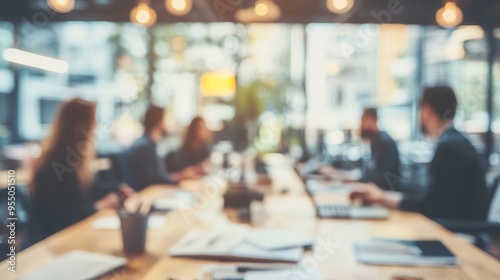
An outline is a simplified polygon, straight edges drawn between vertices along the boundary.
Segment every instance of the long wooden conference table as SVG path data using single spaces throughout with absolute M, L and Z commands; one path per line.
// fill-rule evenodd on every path
M 257 226 L 295 230 L 314 237 L 319 245 L 313 250 L 323 250 L 321 257 L 313 251 L 306 252 L 300 265 L 308 271 L 317 271 L 327 280 L 406 279 L 395 276 L 408 276 L 416 279 L 457 280 L 468 279 L 489 280 L 500 279 L 500 262 L 420 214 L 393 211 L 389 219 L 380 221 L 317 219 L 310 198 L 304 193 L 302 183 L 292 169 L 286 166 L 276 166 L 271 168 L 271 176 L 274 182 L 265 200 L 267 219 Z M 147 236 L 146 253 L 136 256 L 124 256 L 120 230 L 93 230 L 92 222 L 102 217 L 117 215 L 111 210 L 101 211 L 17 254 L 17 273 L 8 272 L 6 261 L 0 263 L 0 280 L 15 279 L 44 265 L 49 263 L 62 254 L 75 250 L 81 250 L 128 258 L 128 263 L 126 267 L 105 276 L 101 279 L 165 279 L 188 280 L 200 279 L 200 271 L 203 266 L 232 262 L 168 257 L 168 250 L 190 229 L 213 224 L 215 220 L 224 218 L 228 214 L 222 210 L 222 201 L 218 187 L 218 180 L 194 180 L 181 183 L 181 188 L 197 192 L 202 200 L 191 212 L 175 211 L 167 212 L 165 226 L 160 229 L 150 229 Z M 409 239 L 439 239 L 458 257 L 459 267 L 414 267 L 374 266 L 357 263 L 352 246 L 353 242 L 365 240 L 374 237 Z M 138 194 L 144 198 L 157 198 L 169 193 L 168 186 L 151 186 Z M 338 200 L 348 199 L 337 197 Z

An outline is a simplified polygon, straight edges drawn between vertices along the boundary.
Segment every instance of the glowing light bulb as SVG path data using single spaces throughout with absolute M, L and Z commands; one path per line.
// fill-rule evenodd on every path
M 327 7 L 332 13 L 338 14 L 342 14 L 346 13 L 351 10 L 354 5 L 355 0 L 328 0 L 326 1 Z
M 182 16 L 187 14 L 191 11 L 193 2 L 191 1 L 193 0 L 165 0 L 165 5 L 168 12 L 174 15 L 178 16 Z
M 454 27 L 462 23 L 463 19 L 463 14 L 461 10 L 454 2 L 450 1 L 437 11 L 436 16 L 436 20 L 439 25 L 446 28 Z
M 235 15 L 236 19 L 241 22 L 270 22 L 275 21 L 280 18 L 281 14 L 281 10 L 279 6 L 275 2 L 271 0 L 257 0 L 254 7 L 243 9 L 238 10 Z
M 75 0 L 48 0 L 47 2 L 50 8 L 55 11 L 59 13 L 67 13 L 73 10 L 75 5 Z
M 156 13 L 154 9 L 150 8 L 148 4 L 144 2 L 140 3 L 132 10 L 130 15 L 131 21 L 141 25 L 148 26 L 148 27 L 153 25 L 156 23 L 157 17 Z
M 255 13 L 260 16 L 266 16 L 268 14 L 269 10 L 269 8 L 266 2 L 264 1 L 260 1 L 256 3 L 255 8 Z

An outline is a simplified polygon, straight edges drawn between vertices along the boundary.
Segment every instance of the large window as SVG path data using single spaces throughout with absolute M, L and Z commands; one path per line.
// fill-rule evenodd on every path
M 69 72 L 60 74 L 20 66 L 19 117 L 21 138 L 36 141 L 44 136 L 61 101 L 77 96 L 97 101 L 102 143 L 113 140 L 126 145 L 141 132 L 139 121 L 148 101 L 166 107 L 171 131 L 180 133 L 195 115 L 202 115 L 213 130 L 222 130 L 229 124 L 250 126 L 249 136 L 263 142 L 265 149 L 276 149 L 287 128 L 300 129 L 307 128 L 309 143 L 316 143 L 319 130 L 334 144 L 351 138 L 358 127 L 362 108 L 376 105 L 379 109 L 382 128 L 399 141 L 418 140 L 418 99 L 424 86 L 447 83 L 455 87 L 461 102 L 457 122 L 457 127 L 470 134 L 475 145 L 481 150 L 487 123 L 486 97 L 487 49 L 483 30 L 475 26 L 467 26 L 449 30 L 433 27 L 398 25 L 309 24 L 305 25 L 277 24 L 191 23 L 161 24 L 149 29 L 134 25 L 99 22 L 68 22 L 45 25 L 35 32 L 21 24 L 18 48 L 39 54 L 58 58 L 69 63 Z M 12 81 L 0 85 L 1 106 L 7 107 L 13 83 L 12 73 L 5 61 L 0 59 L 0 74 L 3 80 Z M 13 26 L 0 23 L 0 51 L 13 45 Z M 9 141 L 8 109 L 0 111 L 0 141 Z M 500 102 L 495 94 L 495 132 L 500 133 Z M 498 86 L 500 75 L 494 75 Z M 496 61 L 495 68 L 497 73 L 500 66 Z M 262 138 L 267 133 L 273 137 Z
M 480 153 L 484 151 L 485 145 L 485 136 L 488 126 L 487 95 L 488 89 L 487 85 L 488 61 L 488 42 L 483 29 L 478 26 L 464 26 L 450 31 L 432 27 L 426 29 L 425 42 L 424 71 L 425 75 L 424 84 L 428 86 L 439 84 L 448 84 L 454 88 L 459 98 L 459 104 L 456 122 L 456 127 L 467 134 Z M 494 84 L 498 85 L 500 81 L 499 73 L 500 67 L 498 56 L 494 66 Z M 500 134 L 500 118 L 493 117 L 493 133 Z M 500 103 L 495 102 L 494 109 L 496 117 L 500 108 Z M 498 100 L 498 94 L 494 94 L 496 100 Z
M 308 59 L 307 78 L 308 102 L 308 123 L 310 128 L 327 129 L 355 130 L 358 126 L 362 108 L 369 106 L 376 106 L 381 109 L 381 126 L 399 140 L 407 140 L 412 137 L 413 121 L 412 108 L 416 92 L 415 68 L 416 64 L 415 44 L 417 27 L 396 25 L 368 25 L 310 24 L 308 30 L 307 55 Z

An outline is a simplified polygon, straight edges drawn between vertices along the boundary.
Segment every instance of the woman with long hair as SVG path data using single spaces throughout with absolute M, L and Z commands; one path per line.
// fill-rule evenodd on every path
M 117 207 L 120 202 L 119 194 L 112 192 L 107 194 L 96 186 L 93 173 L 91 169 L 91 164 L 95 158 L 94 132 L 96 125 L 96 103 L 77 98 L 68 101 L 61 105 L 53 124 L 51 131 L 42 144 L 42 154 L 35 164 L 31 189 L 33 201 L 44 236 L 50 235 L 88 216 L 98 210 L 111 207 Z M 128 186 L 122 184 L 118 188 L 124 195 L 128 195 L 132 192 Z
M 168 155 L 166 159 L 167 168 L 173 172 L 184 169 L 186 167 L 199 165 L 206 161 L 209 157 L 211 152 L 212 137 L 211 133 L 207 127 L 205 121 L 200 117 L 195 117 L 192 121 L 187 129 L 182 145 L 180 149 Z

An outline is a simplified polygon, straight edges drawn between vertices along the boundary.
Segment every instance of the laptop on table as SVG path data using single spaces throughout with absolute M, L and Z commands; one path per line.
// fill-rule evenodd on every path
M 294 168 L 296 172 L 302 180 L 304 184 L 306 192 L 311 199 L 315 207 L 316 216 L 319 218 L 350 219 L 359 219 L 376 220 L 387 219 L 390 214 L 389 210 L 385 208 L 377 206 L 360 206 L 344 204 L 318 202 L 315 198 L 315 193 L 313 190 L 318 189 L 313 187 L 312 187 L 308 180 L 304 179 L 305 177 L 303 173 L 298 168 Z

